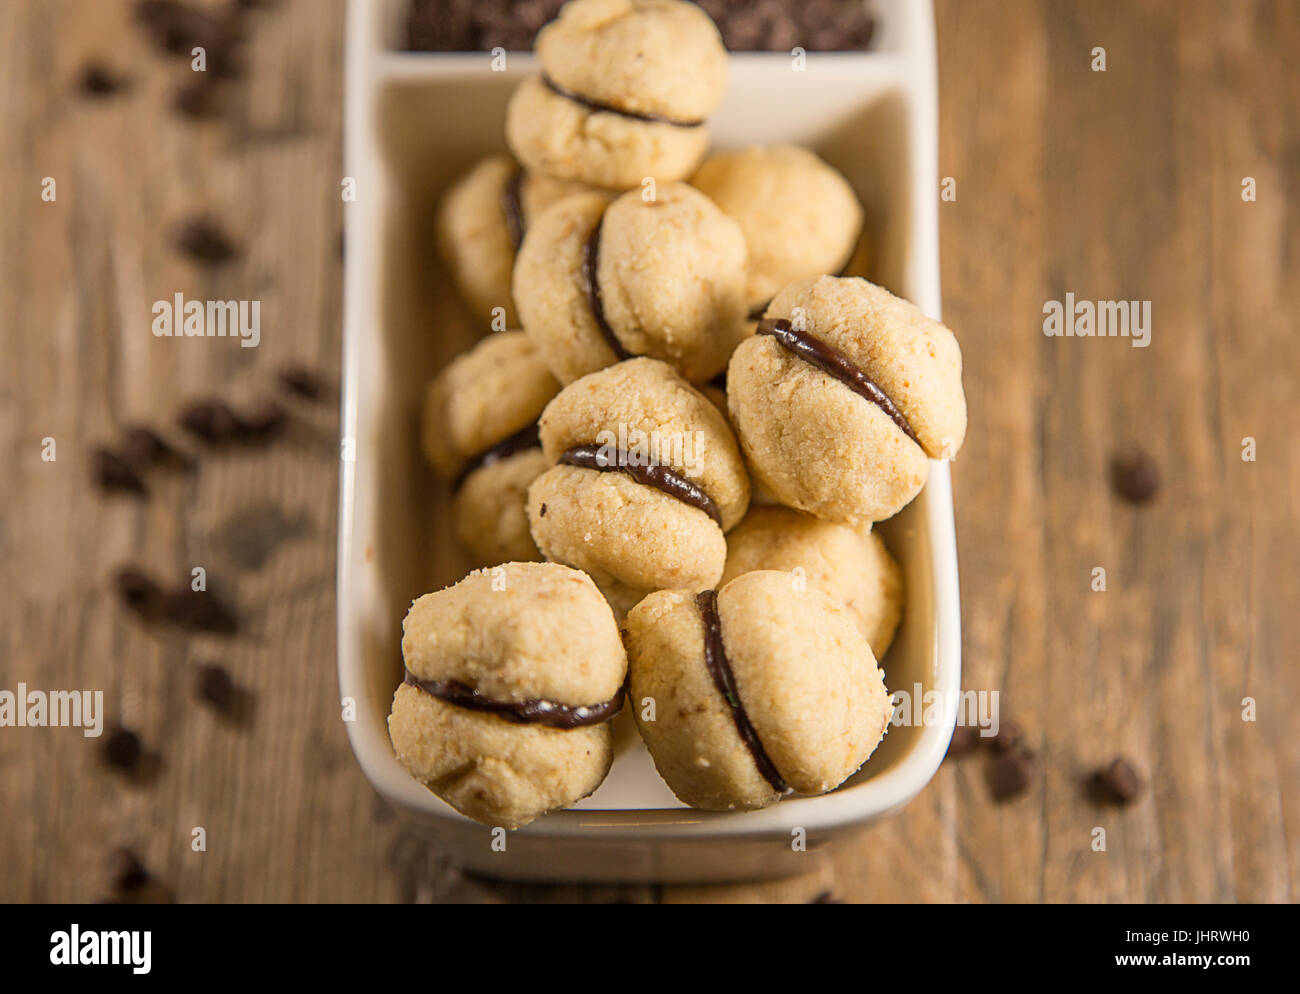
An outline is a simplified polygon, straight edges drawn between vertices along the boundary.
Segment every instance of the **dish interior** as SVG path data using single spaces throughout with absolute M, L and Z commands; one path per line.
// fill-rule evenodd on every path
M 358 475 L 368 478 L 366 495 L 360 482 L 353 516 L 358 602 L 343 609 L 360 611 L 359 637 L 366 661 L 356 720 L 383 735 L 392 695 L 401 677 L 401 620 L 414 597 L 453 583 L 475 566 L 460 553 L 452 531 L 448 490 L 425 465 L 418 442 L 422 388 L 437 371 L 480 338 L 438 258 L 431 233 L 437 200 L 453 180 L 483 155 L 507 152 L 502 135 L 506 101 L 522 74 L 533 69 L 531 57 L 511 54 L 507 72 L 493 72 L 486 56 L 421 57 L 388 54 L 379 63 L 390 68 L 377 85 L 372 135 L 353 136 L 374 143 L 382 176 L 375 276 L 378 296 L 358 357 L 356 446 Z M 871 278 L 900 294 L 916 300 L 908 265 L 911 204 L 907 92 L 897 81 L 901 60 L 889 53 L 865 57 L 809 56 L 806 71 L 796 71 L 786 55 L 733 56 L 728 98 L 711 120 L 715 148 L 782 142 L 808 145 L 846 175 L 866 207 L 866 235 L 872 246 Z M 890 690 L 932 686 L 938 662 L 928 489 L 897 518 L 878 526 L 905 573 L 907 604 L 900 631 L 882 664 Z M 681 808 L 658 776 L 625 711 L 616 724 L 618 750 L 612 773 L 598 791 L 575 807 L 589 811 Z M 919 743 L 921 727 L 896 727 L 841 792 L 879 776 L 900 764 Z M 422 803 L 457 815 L 430 794 Z M 802 798 L 782 804 L 816 803 Z

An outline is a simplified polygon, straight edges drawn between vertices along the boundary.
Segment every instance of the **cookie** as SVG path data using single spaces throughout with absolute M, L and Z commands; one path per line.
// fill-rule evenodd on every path
M 727 398 L 732 422 L 756 481 L 781 503 L 828 520 L 857 524 L 886 519 L 905 507 L 922 489 L 928 474 L 928 458 L 952 458 L 961 447 L 966 427 L 966 405 L 961 383 L 961 353 L 954 334 L 942 324 L 926 317 L 914 305 L 863 279 L 826 277 L 795 282 L 781 291 L 767 309 L 756 334 L 736 348 L 727 371 Z
M 660 185 L 656 200 L 647 203 L 637 191 L 626 193 L 609 204 L 594 195 L 571 196 L 543 211 L 526 235 L 515 266 L 514 294 L 523 326 L 558 379 L 566 383 L 631 356 L 646 355 L 668 362 L 692 382 L 704 382 L 721 371 L 738 342 L 746 335 L 744 290 L 746 251 L 741 229 L 702 194 L 684 183 Z
M 816 795 L 836 788 L 866 761 L 886 731 L 893 709 L 873 654 L 848 611 L 822 591 L 798 582 L 794 574 L 777 571 L 756 571 L 739 576 L 717 591 L 664 590 L 651 594 L 634 607 L 626 619 L 630 703 L 640 731 L 662 778 L 683 803 L 710 810 L 753 809 L 770 805 L 790 791 Z
M 747 303 L 751 311 L 762 311 L 780 289 L 793 281 L 842 271 L 854 254 L 863 220 L 863 210 L 854 191 L 843 176 L 808 149 L 781 144 L 716 153 L 707 158 L 690 182 L 740 225 L 747 241 L 749 260 Z
M 528 491 L 528 517 L 534 539 L 545 558 L 578 567 L 590 575 L 618 609 L 625 609 L 650 590 L 712 586 L 721 576 L 727 554 L 724 533 L 743 518 L 750 496 L 748 478 L 735 440 L 718 409 L 670 367 L 656 360 L 638 357 L 570 383 L 546 408 L 540 422 L 541 443 L 552 467 L 536 479 Z
M 755 570 L 777 570 L 795 573 L 801 580 L 825 592 L 848 609 L 878 660 L 883 658 L 892 641 L 903 609 L 903 574 L 878 534 L 837 523 L 822 521 L 789 508 L 774 505 L 751 507 L 744 520 L 727 535 L 727 561 L 720 584 Z
M 530 340 L 520 330 L 492 334 L 470 351 L 457 357 L 430 383 L 425 396 L 422 437 L 425 453 L 436 469 L 455 489 L 452 506 L 458 540 L 480 564 L 541 559 L 530 534 L 525 509 L 527 487 L 548 466 L 537 437 L 537 418 L 561 387 L 538 356 Z
M 510 290 L 514 259 L 530 219 L 563 197 L 588 190 L 586 186 L 524 171 L 507 156 L 494 156 L 483 159 L 446 191 L 438 207 L 435 229 L 439 251 L 466 303 L 486 331 L 496 308 L 501 308 L 506 326 L 519 326 Z
M 609 719 L 620 709 L 627 661 L 614 617 L 591 580 L 578 571 L 547 563 L 512 563 L 472 573 L 454 586 L 416 599 L 404 621 L 402 647 L 407 676 L 395 694 L 388 725 L 396 755 L 412 776 L 461 813 L 484 824 L 515 828 L 591 794 L 602 782 L 613 760 Z
M 707 152 L 709 137 L 705 121 L 724 96 L 727 72 L 726 52 L 712 20 L 695 5 L 674 0 L 571 0 L 537 36 L 535 48 L 542 72 L 521 82 L 507 108 L 506 137 L 513 152 L 532 171 L 612 189 L 637 187 L 648 176 L 664 183 L 688 177 Z

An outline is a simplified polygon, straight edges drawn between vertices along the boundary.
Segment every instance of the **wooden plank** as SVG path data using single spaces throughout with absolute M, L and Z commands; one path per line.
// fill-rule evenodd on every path
M 103 498 L 88 483 L 89 450 L 140 419 L 167 427 L 183 402 L 208 391 L 249 403 L 272 392 L 275 369 L 292 358 L 338 374 L 342 2 L 279 5 L 253 16 L 248 79 L 231 85 L 226 116 L 200 125 L 168 109 L 186 63 L 158 58 L 131 24 L 128 3 L 22 0 L 0 5 L 0 322 L 8 361 L 0 368 L 0 560 L 0 687 L 102 688 L 111 714 L 138 728 L 161 762 L 152 783 L 134 786 L 100 769 L 97 744 L 73 730 L 0 729 L 0 900 L 79 900 L 103 896 L 107 851 L 130 843 L 182 901 L 807 901 L 824 892 L 851 901 L 1288 901 L 1300 894 L 1300 757 L 1286 726 L 1300 704 L 1296 667 L 1300 462 L 1297 206 L 1300 22 L 1289 3 L 939 0 L 941 174 L 957 180 L 957 201 L 942 204 L 945 314 L 963 342 L 972 431 L 955 469 L 967 687 L 1002 691 L 1003 716 L 1023 723 L 1042 761 L 1030 794 L 1003 806 L 991 802 L 983 756 L 949 764 L 905 811 L 835 848 L 822 868 L 789 882 L 700 888 L 550 888 L 466 879 L 374 797 L 351 756 L 337 711 L 333 638 L 337 423 L 333 405 L 295 404 L 287 438 L 270 449 L 205 455 L 197 474 L 150 473 L 151 499 Z M 192 638 L 144 627 L 121 611 L 110 586 L 114 567 L 130 561 L 177 581 L 199 564 L 238 607 L 244 626 L 237 639 Z M 263 299 L 263 340 L 256 350 L 223 339 L 162 343 L 149 334 L 150 304 L 179 290 L 195 297 Z M 1042 305 L 1070 290 L 1082 298 L 1151 300 L 1152 343 L 1043 337 Z M 211 274 L 175 257 L 168 227 L 197 208 L 217 214 L 243 248 L 236 263 Z M 1136 510 L 1111 496 L 1106 467 L 1112 451 L 1136 440 L 1157 456 L 1165 483 L 1154 505 Z M 257 697 L 251 725 L 232 728 L 193 699 L 193 668 L 218 659 Z M 1128 811 L 1096 808 L 1081 786 L 1091 767 L 1124 752 L 1149 774 L 1154 788 Z M 93 103 L 76 93 L 75 75 L 91 55 L 128 72 L 129 92 Z M 58 201 L 40 200 L 44 176 L 57 178 Z M 206 828 L 208 852 L 190 850 L 193 827 Z M 40 461 L 43 438 L 57 439 L 57 462 Z M 1093 46 L 1106 47 L 1107 71 L 1090 69 Z M 1258 461 L 1241 461 L 1243 437 L 1256 438 Z M 1104 594 L 1089 589 L 1095 566 L 1108 570 Z M 1094 828 L 1107 829 L 1107 852 L 1091 851 Z M 1241 200 L 1244 176 L 1256 179 L 1258 200 Z M 1257 701 L 1258 721 L 1240 719 L 1245 697 Z

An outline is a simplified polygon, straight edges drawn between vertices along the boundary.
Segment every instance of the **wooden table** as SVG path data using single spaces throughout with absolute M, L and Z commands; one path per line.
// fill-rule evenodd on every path
M 1023 723 L 1042 761 L 1029 794 L 994 805 L 981 756 L 947 764 L 907 810 L 842 848 L 816 876 L 772 884 L 705 888 L 548 888 L 469 880 L 451 870 L 376 799 L 353 760 L 339 718 L 333 659 L 337 427 L 333 404 L 294 403 L 292 428 L 274 447 L 205 455 L 197 473 L 150 473 L 151 498 L 103 497 L 89 484 L 89 452 L 131 422 L 169 425 L 183 402 L 214 390 L 239 403 L 272 393 L 276 368 L 295 359 L 338 375 L 342 3 L 285 2 L 253 17 L 248 79 L 230 85 L 224 118 L 195 124 L 168 107 L 187 64 L 159 59 L 130 24 L 127 4 L 82 0 L 18 0 L 0 5 L 0 315 L 6 359 L 0 371 L 0 570 L 0 687 L 104 688 L 108 712 L 139 729 L 161 762 L 151 783 L 136 786 L 102 770 L 97 745 L 76 731 L 0 728 L 0 900 L 91 900 L 106 893 L 105 853 L 131 844 L 181 901 L 604 900 L 804 901 L 824 891 L 852 901 L 1288 901 L 1300 895 L 1300 753 L 1291 724 L 1300 706 L 1299 397 L 1300 201 L 1300 22 L 1291 3 L 939 0 L 942 175 L 956 179 L 956 201 L 942 203 L 945 315 L 963 342 L 972 430 L 955 470 L 963 596 L 965 686 L 1002 691 L 1003 716 Z M 179 581 L 198 565 L 237 603 L 244 627 L 236 639 L 191 638 L 140 625 L 115 599 L 111 575 L 126 561 Z M 195 298 L 263 299 L 262 345 L 153 338 L 149 306 L 180 289 Z M 1043 305 L 1065 296 L 1152 301 L 1152 343 L 1043 336 Z M 176 257 L 168 242 L 171 223 L 198 208 L 218 215 L 243 248 L 235 263 L 211 273 Z M 257 697 L 250 727 L 232 727 L 193 699 L 193 666 L 218 659 Z M 1153 504 L 1137 509 L 1114 498 L 1106 480 L 1110 453 L 1136 440 L 1158 458 L 1164 485 Z M 1136 760 L 1152 786 L 1125 811 L 1095 807 L 1081 785 L 1089 769 L 1121 752 Z M 128 71 L 130 91 L 95 102 L 78 94 L 75 77 L 89 55 Z M 42 178 L 56 178 L 57 200 L 41 200 Z M 1093 852 L 1093 828 L 1107 829 L 1107 852 Z M 1094 46 L 1106 48 L 1106 71 L 1092 71 Z M 196 826 L 206 829 L 207 852 L 190 848 Z M 1241 459 L 1244 437 L 1256 439 L 1257 461 Z M 1257 721 L 1242 721 L 1243 697 L 1256 701 Z M 1243 177 L 1254 177 L 1258 199 L 1243 201 Z M 56 460 L 42 461 L 43 439 L 56 440 Z M 1090 589 L 1099 565 L 1108 589 Z

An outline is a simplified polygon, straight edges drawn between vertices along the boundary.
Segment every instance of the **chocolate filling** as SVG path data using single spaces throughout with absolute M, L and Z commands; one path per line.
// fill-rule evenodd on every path
M 632 356 L 623 346 L 606 320 L 598 278 L 599 248 L 600 235 L 603 224 L 603 216 L 597 222 L 585 244 L 582 265 L 582 274 L 585 285 L 591 312 L 601 333 L 619 361 L 628 359 Z
M 501 205 L 510 239 L 517 254 L 522 243 L 525 225 L 522 207 L 521 194 L 524 172 L 522 168 L 517 168 L 508 181 L 501 195 Z
M 479 469 L 492 465 L 524 450 L 540 446 L 538 426 L 535 422 L 490 447 L 467 461 L 453 481 L 453 489 L 458 490 L 472 473 Z
M 842 352 L 802 331 L 794 329 L 789 320 L 782 318 L 774 320 L 763 319 L 757 326 L 757 334 L 771 335 L 790 352 L 843 383 L 859 395 L 877 405 L 917 446 L 921 443 L 901 412 L 888 395 Z
M 542 724 L 553 728 L 568 729 L 599 724 L 612 718 L 623 706 L 623 689 L 612 699 L 595 705 L 570 706 L 544 700 L 532 699 L 519 702 L 503 702 L 486 697 L 473 688 L 454 680 L 422 680 L 406 670 L 405 681 L 434 697 L 451 704 L 471 710 L 487 712 L 517 724 Z
M 598 444 L 588 444 L 572 447 L 561 454 L 559 463 L 603 471 L 622 471 L 639 483 L 652 487 L 706 513 L 718 526 L 722 526 L 721 515 L 714 501 L 699 487 L 667 466 L 658 464 L 642 465 L 633 463 L 625 450 L 615 449 L 612 461 L 606 453 L 606 447 Z
M 764 749 L 740 699 L 735 679 L 725 652 L 717 606 L 717 591 L 710 589 L 697 594 L 696 602 L 705 628 L 704 660 L 713 682 L 728 704 L 739 735 L 750 752 L 761 775 L 780 794 L 790 790 Z
M 684 128 L 694 128 L 703 124 L 704 120 L 687 120 L 674 118 L 649 112 L 637 112 L 627 110 L 589 98 L 560 86 L 551 79 L 547 74 L 543 73 L 541 78 L 544 84 L 553 92 L 592 111 L 611 113 L 634 120 L 652 123 L 662 123 Z

